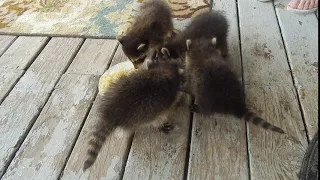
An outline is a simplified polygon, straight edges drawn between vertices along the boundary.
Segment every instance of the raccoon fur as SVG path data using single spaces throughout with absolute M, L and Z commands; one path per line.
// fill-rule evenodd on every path
M 250 122 L 265 129 L 284 134 L 282 129 L 271 124 L 260 117 L 254 112 L 250 111 L 245 102 L 245 94 L 242 86 L 240 82 L 223 59 L 220 53 L 216 48 L 217 42 L 217 38 L 209 39 L 186 40 L 186 46 L 190 47 L 186 54 L 186 70 L 189 78 L 188 85 L 189 90 L 195 97 L 197 101 L 196 104 L 191 105 L 190 109 L 194 112 L 205 115 L 210 115 L 215 113 L 230 114 L 238 118 L 242 118 L 246 121 Z
M 189 39 L 192 41 L 203 38 L 211 39 L 213 37 L 217 37 L 217 43 L 216 48 L 220 50 L 223 57 L 226 57 L 228 53 L 227 36 L 229 27 L 228 22 L 224 15 L 219 12 L 206 12 L 201 14 L 194 18 L 188 26 L 180 33 L 176 35 L 173 39 L 166 42 L 161 49 L 162 54 L 169 56 L 172 58 L 176 58 L 179 56 L 183 56 L 187 49 L 185 41 Z
M 139 127 L 147 124 L 151 124 L 160 117 L 163 117 L 165 123 L 165 117 L 168 112 L 180 95 L 179 90 L 182 75 L 179 69 L 179 64 L 174 62 L 164 62 L 154 63 L 150 62 L 147 70 L 143 69 L 134 72 L 127 76 L 122 76 L 116 83 L 109 85 L 111 86 L 107 92 L 103 95 L 101 103 L 99 106 L 99 120 L 91 136 L 89 143 L 89 147 L 87 151 L 87 159 L 84 164 L 83 169 L 84 171 L 93 165 L 107 137 L 118 127 L 122 128 L 126 130 L 133 131 Z
M 173 25 L 172 21 L 171 10 L 165 1 L 161 0 L 150 0 L 143 3 L 140 8 L 139 13 L 135 18 L 135 20 L 129 29 L 127 33 L 123 36 L 118 36 L 117 38 L 120 43 L 125 54 L 131 61 L 134 65 L 136 69 L 142 64 L 150 48 L 162 45 L 165 39 L 171 38 L 173 34 Z

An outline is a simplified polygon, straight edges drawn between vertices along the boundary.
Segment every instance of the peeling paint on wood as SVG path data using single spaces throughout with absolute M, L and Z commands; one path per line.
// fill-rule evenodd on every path
M 59 176 L 68 154 L 72 147 L 74 141 L 77 137 L 78 130 L 79 130 L 94 97 L 96 93 L 96 89 L 98 78 L 92 75 L 82 75 L 68 74 L 63 76 L 57 87 L 53 92 L 47 103 L 18 152 L 12 162 L 3 178 L 9 180 L 23 179 L 27 180 L 32 179 L 57 179 Z
M 43 47 L 45 45 L 49 38 L 47 37 L 39 37 L 21 36 L 16 39 L 16 40 L 7 50 L 0 58 L 0 68 L 18 69 L 25 70 L 32 62 L 35 59 L 39 52 Z
M 116 180 L 120 180 L 126 161 L 129 152 L 131 139 L 132 134 L 125 132 L 117 131 L 113 133 L 109 136 L 100 152 L 96 161 L 91 168 L 90 168 L 84 173 L 82 169 L 86 158 L 88 143 L 93 127 L 98 120 L 97 109 L 101 99 L 99 95 L 98 95 L 91 110 L 74 148 L 66 166 L 63 173 L 62 180 L 80 180 L 95 179 Z
M 0 35 L 0 57 L 5 51 L 17 37 L 15 36 Z
M 61 179 L 64 180 L 79 180 L 94 179 L 115 180 L 119 180 L 122 176 L 130 148 L 132 138 L 132 134 L 124 131 L 118 130 L 110 135 L 100 152 L 95 163 L 84 173 L 82 169 L 85 161 L 87 150 L 88 144 L 88 140 L 95 124 L 98 120 L 97 108 L 102 98 L 98 95 L 95 101 L 87 119 L 81 132 L 78 140 L 74 148 L 64 171 L 63 175 Z M 124 54 L 121 47 L 119 45 L 113 58 L 110 66 L 127 60 L 127 58 Z
M 4 99 L 5 97 L 10 91 L 19 79 L 24 72 L 23 70 L 5 70 L 5 69 L 0 71 L 0 104 Z
M 71 59 L 81 43 L 82 39 L 70 38 L 52 38 L 45 48 L 26 72 L 0 106 L 0 127 L 1 125 L 0 134 L 0 175 L 4 172 L 5 165 L 10 162 L 10 158 L 19 146 L 24 135 L 33 123 L 37 117 L 58 80 L 72 59 Z
M 97 39 L 87 39 L 84 43 L 79 52 L 70 66 L 67 72 L 68 73 L 89 74 L 102 75 L 111 59 L 112 56 L 116 47 L 117 47 L 117 40 Z

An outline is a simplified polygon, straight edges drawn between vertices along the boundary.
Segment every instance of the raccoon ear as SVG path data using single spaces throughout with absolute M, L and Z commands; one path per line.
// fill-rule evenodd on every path
M 161 53 L 164 55 L 167 55 L 169 58 L 170 54 L 170 53 L 168 49 L 164 47 L 164 48 L 161 49 Z
M 123 42 L 123 37 L 125 36 L 119 35 L 117 37 L 116 35 L 116 39 L 120 42 L 121 45 Z
M 146 44 L 143 43 L 141 44 L 137 47 L 137 51 L 138 49 L 139 51 L 143 49 L 144 48 Z
M 189 40 L 188 38 L 186 41 L 187 50 L 190 50 L 191 42 L 190 38 Z
M 180 75 L 183 75 L 185 71 L 184 70 L 184 69 L 179 68 L 178 71 Z
M 215 37 L 213 37 L 211 41 L 212 45 L 216 46 L 215 45 L 217 44 L 217 38 Z
M 145 63 L 146 63 L 146 68 L 149 69 L 150 69 L 154 62 L 150 59 L 147 59 Z

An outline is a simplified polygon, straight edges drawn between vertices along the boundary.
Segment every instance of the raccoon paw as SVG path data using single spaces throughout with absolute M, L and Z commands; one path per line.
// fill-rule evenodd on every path
M 160 127 L 160 131 L 165 133 L 166 134 L 167 134 L 174 129 L 174 126 L 171 124 L 167 122 L 168 123 L 165 123 Z
M 228 52 L 226 52 L 222 51 L 221 54 L 221 55 L 225 60 L 228 56 Z
M 193 105 L 190 105 L 190 110 L 191 112 L 198 113 L 199 111 L 199 106 L 195 104 L 191 104 Z

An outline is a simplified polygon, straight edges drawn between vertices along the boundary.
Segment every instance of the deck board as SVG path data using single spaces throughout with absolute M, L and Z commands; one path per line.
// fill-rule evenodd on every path
M 27 180 L 32 179 L 50 179 L 54 180 L 58 178 L 69 153 L 73 145 L 82 124 L 90 107 L 97 90 L 98 77 L 91 75 L 87 75 L 67 74 L 62 77 L 49 99 L 46 105 L 25 140 L 12 162 L 3 178 L 8 180 L 23 179 Z
M 245 83 L 260 85 L 271 85 L 276 84 L 291 85 L 292 81 L 291 74 L 288 67 L 288 63 L 286 61 L 286 55 L 279 28 L 272 2 L 264 3 L 257 1 L 247 1 L 242 0 L 238 1 L 239 15 L 239 23 L 241 35 L 241 41 L 243 65 L 243 74 Z
M 16 83 L 24 73 L 26 68 L 32 63 L 43 48 L 49 38 L 43 37 L 30 37 L 20 36 L 15 40 L 2 56 L 0 56 L 0 70 L 1 68 L 0 77 L 0 82 L 4 82 L 0 84 L 0 102 L 2 102 L 4 97 L 8 94 Z
M 22 70 L 10 70 L 4 69 L 0 71 L 0 83 L 1 81 L 0 88 L 0 104 L 9 93 L 21 76 L 23 75 L 24 71 Z
M 0 57 L 7 49 L 14 41 L 17 37 L 18 36 L 16 36 L 0 35 Z
M 275 11 L 272 3 L 262 3 L 258 1 L 239 1 L 239 10 L 243 67 L 246 94 L 249 105 L 264 118 L 274 124 L 282 128 L 291 135 L 298 139 L 299 142 L 294 142 L 285 136 L 270 132 L 264 130 L 251 124 L 248 125 L 248 144 L 250 168 L 251 179 L 262 179 L 266 180 L 270 179 L 296 179 L 307 143 L 302 118 L 298 107 L 299 103 L 295 93 L 290 71 L 277 20 Z
M 245 122 L 232 116 L 215 115 L 210 117 L 204 117 L 198 114 L 194 114 L 190 154 L 188 175 L 188 179 L 196 180 L 197 179 L 233 179 L 235 180 L 240 179 L 244 180 L 249 179 L 247 157 Z M 229 57 L 227 61 L 231 68 L 237 75 L 240 80 L 242 80 L 241 65 L 240 47 L 237 18 L 237 10 L 236 1 L 231 1 L 219 0 L 214 2 L 213 11 L 218 10 L 224 11 L 229 23 L 228 46 L 229 44 Z
M 88 142 L 92 128 L 98 120 L 98 115 L 96 114 L 100 99 L 100 96 L 98 95 L 95 101 L 78 139 L 69 159 L 62 176 L 61 180 L 75 180 L 82 179 L 80 180 L 91 179 L 119 179 L 122 177 L 124 169 L 129 152 L 132 139 L 132 134 L 124 132 L 118 131 L 114 133 L 107 139 L 105 144 L 102 149 L 94 165 L 85 172 L 82 171 L 83 165 L 85 160 Z M 112 60 L 111 65 L 112 66 L 120 62 L 126 61 L 127 59 L 120 47 L 118 47 Z M 112 51 L 108 51 L 109 53 Z
M 91 39 L 0 35 L 0 179 L 61 179 L 66 180 L 113 179 L 160 179 L 244 179 L 261 180 L 285 179 L 296 180 L 308 141 L 317 130 L 318 120 L 318 14 L 300 15 L 287 12 L 285 8 L 289 0 L 281 0 L 263 3 L 255 0 L 214 0 L 212 6 L 214 11 L 219 10 L 225 13 L 230 23 L 230 30 L 228 39 L 230 56 L 227 61 L 240 79 L 243 77 L 247 101 L 251 108 L 267 120 L 283 129 L 296 140 L 284 135 L 277 134 L 229 116 L 216 115 L 210 118 L 204 118 L 194 113 L 194 119 L 190 120 L 187 106 L 175 111 L 173 121 L 177 128 L 168 135 L 161 133 L 155 128 L 138 129 L 134 136 L 118 130 L 108 138 L 95 164 L 84 173 L 82 169 L 85 158 L 88 136 L 98 118 L 96 111 L 101 97 L 96 96 L 98 79 L 109 66 L 128 60 L 116 40 L 104 39 Z
M 0 135 L 0 175 L 2 176 L 8 164 L 22 142 L 26 134 L 33 124 L 50 95 L 55 85 L 72 60 L 72 59 L 82 43 L 82 39 L 70 38 L 52 38 L 48 44 L 29 68 L 0 106 L 0 120 L 1 124 Z
M 184 177 L 184 170 L 186 162 L 186 158 L 188 143 L 190 116 L 189 106 L 191 98 L 188 95 L 184 94 L 176 107 L 172 109 L 172 110 L 168 117 L 168 121 L 172 123 L 176 128 L 168 134 L 161 133 L 157 127 L 139 128 L 135 133 L 123 178 L 125 180 L 146 180 L 153 179 L 158 180 L 167 179 L 182 180 Z
M 117 45 L 117 41 L 115 40 L 97 39 L 87 39 L 84 43 L 79 52 L 72 63 L 71 64 L 67 72 L 68 73 L 89 74 L 100 75 L 104 72 L 106 68 L 109 63 Z
M 100 98 L 99 94 L 95 101 L 87 119 L 81 132 L 63 173 L 61 180 L 75 180 L 98 179 L 120 179 L 122 175 L 129 151 L 131 143 L 131 134 L 119 131 L 114 133 L 107 139 L 105 144 L 101 150 L 97 159 L 94 165 L 85 172 L 84 173 L 82 169 L 85 161 L 87 150 L 88 140 L 92 131 L 92 127 L 94 126 L 98 119 L 97 113 L 96 114 Z
M 279 126 L 290 135 L 294 136 L 299 141 L 292 140 L 284 135 L 273 132 L 267 131 L 261 128 L 251 124 L 248 124 L 248 142 L 251 178 L 253 180 L 259 180 L 263 179 L 266 180 L 283 179 L 298 180 L 297 174 L 299 173 L 301 163 L 308 144 L 307 139 L 305 135 L 304 128 L 300 113 L 294 88 L 291 86 L 263 86 L 261 87 L 248 85 L 246 89 L 248 97 L 248 103 L 252 105 L 253 109 L 257 112 L 261 112 L 260 115 L 273 124 Z
M 283 38 L 284 38 L 285 46 L 293 75 L 296 87 L 298 91 L 301 104 L 304 115 L 304 117 L 307 127 L 309 140 L 311 140 L 314 135 L 318 130 L 318 59 L 318 38 L 318 19 L 312 14 L 303 16 L 289 12 L 284 8 L 285 0 L 279 0 L 275 5 Z
M 50 38 L 46 37 L 37 37 L 23 36 L 19 36 L 7 50 L 0 58 L 0 68 L 18 69 L 23 70 L 24 70 L 31 65 L 30 64 L 34 61 L 36 57 L 46 44 Z

